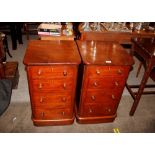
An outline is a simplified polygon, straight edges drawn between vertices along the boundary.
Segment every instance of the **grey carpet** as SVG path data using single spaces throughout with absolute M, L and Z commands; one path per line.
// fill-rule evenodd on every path
M 117 113 L 117 117 L 114 122 L 110 123 L 92 124 L 78 124 L 75 120 L 72 125 L 62 126 L 58 126 L 36 127 L 34 126 L 31 120 L 31 111 L 29 95 L 26 74 L 23 63 L 23 58 L 27 44 L 26 36 L 23 36 L 23 45 L 18 45 L 18 49 L 13 51 L 11 49 L 11 40 L 9 35 L 8 38 L 9 47 L 10 51 L 13 56 L 13 58 L 8 57 L 8 61 L 15 60 L 19 61 L 19 70 L 20 76 L 18 88 L 12 92 L 11 102 L 8 108 L 5 112 L 0 118 L 0 132 L 4 132 L 11 133 L 13 132 L 18 133 L 20 132 L 25 133 L 25 132 L 30 133 L 35 133 L 33 132 L 42 133 L 78 133 L 114 133 L 113 128 L 118 128 L 121 133 L 137 133 L 141 132 L 142 133 L 155 132 L 155 95 L 143 95 L 140 101 L 140 103 L 134 116 L 129 116 L 129 112 L 133 102 L 133 100 L 126 89 L 124 89 L 123 95 L 119 105 Z M 135 61 L 134 70 L 131 71 L 129 76 L 128 81 L 131 84 L 139 83 L 143 73 L 144 69 L 142 69 L 138 78 L 135 78 L 136 69 L 139 63 L 135 57 Z M 36 39 L 38 36 L 30 36 L 31 39 Z M 153 83 L 152 79 L 149 79 L 148 83 Z
M 148 96 L 142 97 L 141 102 L 135 114 L 135 116 L 131 117 L 129 115 L 129 111 L 131 107 L 131 103 L 133 102 L 132 98 L 129 96 L 123 96 L 120 103 L 117 114 L 118 114 L 117 117 L 114 122 L 110 123 L 90 124 L 78 124 L 75 120 L 72 125 L 60 126 L 35 127 L 32 122 L 31 119 L 31 109 L 30 104 L 29 102 L 15 103 L 11 103 L 9 107 L 5 113 L 0 117 L 0 132 L 18 132 L 26 133 L 25 132 L 31 133 L 35 132 L 44 133 L 62 133 L 60 132 L 67 133 L 99 133 L 114 133 L 113 128 L 118 128 L 120 133 L 137 133 L 141 132 L 142 133 L 155 132 L 155 116 L 154 118 L 155 110 L 155 104 L 153 104 L 154 100 L 155 100 L 155 96 L 151 95 Z

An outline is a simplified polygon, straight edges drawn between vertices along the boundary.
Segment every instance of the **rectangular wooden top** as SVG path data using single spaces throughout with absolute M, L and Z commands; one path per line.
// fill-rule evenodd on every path
M 75 41 L 58 41 L 40 40 L 30 40 L 28 44 L 24 58 L 24 61 L 23 61 L 25 65 L 42 65 L 59 64 L 79 64 L 81 61 L 80 57 Z
M 91 65 L 127 65 L 132 65 L 134 62 L 133 57 L 129 55 L 121 45 L 115 42 L 111 42 L 95 41 L 77 41 L 77 45 L 78 45 L 81 56 L 84 64 Z

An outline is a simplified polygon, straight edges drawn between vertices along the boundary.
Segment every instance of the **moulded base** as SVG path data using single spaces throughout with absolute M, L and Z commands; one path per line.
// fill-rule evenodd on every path
M 113 122 L 115 119 L 117 115 L 107 116 L 103 116 L 89 117 L 83 116 L 85 117 L 79 116 L 77 113 L 76 116 L 77 119 L 76 119 L 78 123 L 85 124 L 101 123 Z
M 63 125 L 68 125 L 73 124 L 74 120 L 74 116 L 73 118 L 55 120 L 40 120 L 36 119 L 38 120 L 32 118 L 33 124 L 36 126 L 48 126 Z

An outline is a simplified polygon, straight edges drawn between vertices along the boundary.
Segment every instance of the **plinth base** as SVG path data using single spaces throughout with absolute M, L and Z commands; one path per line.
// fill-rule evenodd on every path
M 63 125 L 68 125 L 73 124 L 74 120 L 74 116 L 73 118 L 69 119 L 54 120 L 40 120 L 32 119 L 34 125 L 37 126 L 48 126 Z

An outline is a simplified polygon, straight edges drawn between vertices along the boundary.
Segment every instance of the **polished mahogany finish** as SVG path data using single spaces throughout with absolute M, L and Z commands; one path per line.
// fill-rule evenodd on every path
M 24 64 L 26 65 L 29 87 L 32 111 L 32 119 L 34 124 L 39 126 L 44 125 L 59 125 L 72 124 L 74 120 L 74 115 L 75 95 L 77 76 L 78 65 L 81 61 L 80 56 L 78 52 L 77 47 L 74 41 L 51 41 L 39 40 L 29 41 L 29 42 L 24 59 Z
M 141 57 L 143 61 L 142 61 L 145 65 L 145 71 L 142 79 L 140 85 L 130 85 L 126 84 L 127 88 L 129 91 L 134 100 L 133 106 L 132 107 L 130 111 L 130 115 L 133 116 L 139 103 L 140 99 L 142 94 L 155 94 L 155 91 L 144 91 L 144 88 L 147 87 L 147 88 L 152 87 L 150 88 L 155 87 L 155 85 L 146 85 L 147 83 L 148 78 L 151 77 L 155 82 L 155 38 L 144 38 L 146 39 L 138 38 L 134 38 L 136 39 L 132 39 L 133 44 L 132 49 L 138 57 Z M 133 92 L 132 89 L 133 88 L 138 88 L 138 90 L 137 92 Z
M 128 75 L 131 66 L 134 62 L 132 57 L 124 50 L 122 46 L 117 43 L 113 42 L 91 41 L 77 41 L 78 48 L 82 58 L 83 64 L 79 70 L 79 72 L 82 77 L 79 76 L 79 82 L 82 81 L 81 86 L 82 87 L 78 87 L 77 100 L 76 115 L 78 123 L 93 123 L 110 122 L 115 119 L 118 105 L 121 98 L 122 94 Z M 80 101 L 78 101 L 78 96 L 80 96 Z

